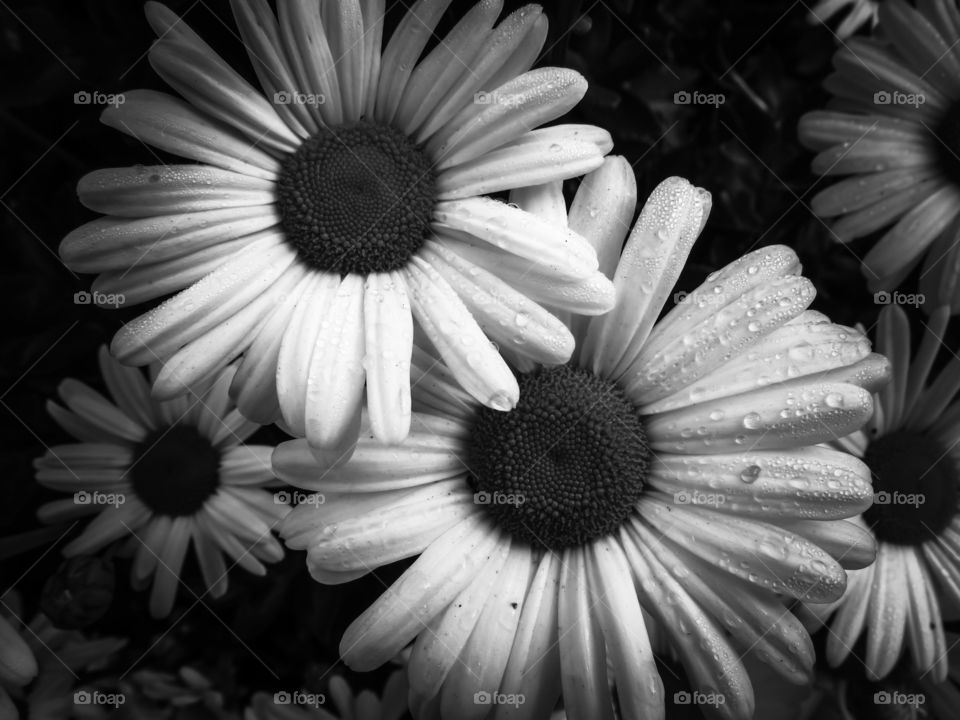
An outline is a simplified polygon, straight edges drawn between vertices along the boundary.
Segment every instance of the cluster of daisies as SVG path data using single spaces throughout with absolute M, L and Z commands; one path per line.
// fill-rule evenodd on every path
M 751 719 L 781 682 L 809 688 L 819 667 L 811 632 L 825 636 L 824 663 L 859 665 L 859 676 L 886 692 L 914 688 L 949 706 L 959 693 L 948 678 L 954 642 L 943 623 L 960 608 L 960 402 L 960 357 L 937 363 L 947 323 L 960 304 L 960 14 L 949 0 L 853 2 L 828 87 L 836 98 L 830 110 L 806 115 L 799 130 L 818 174 L 847 176 L 814 196 L 811 206 L 843 243 L 884 231 L 862 261 L 872 291 L 894 297 L 916 280 L 930 310 L 915 349 L 907 315 L 895 302 L 882 309 L 875 332 L 837 325 L 811 307 L 816 291 L 788 246 L 763 246 L 717 270 L 691 293 L 673 289 L 710 212 L 711 194 L 681 178 L 666 178 L 639 207 L 633 170 L 600 127 L 555 123 L 585 95 L 586 81 L 574 70 L 534 66 L 547 38 L 547 17 L 533 4 L 500 18 L 501 1 L 483 0 L 432 42 L 450 0 L 417 1 L 385 41 L 385 0 L 277 0 L 234 0 L 234 16 L 261 88 L 253 87 L 168 8 L 150 1 L 146 17 L 158 36 L 148 60 L 177 95 L 140 89 L 103 113 L 103 122 L 186 163 L 102 169 L 80 179 L 79 199 L 102 216 L 71 232 L 59 247 L 63 261 L 76 272 L 97 273 L 94 298 L 122 294 L 130 304 L 167 298 L 121 328 L 99 359 L 104 391 L 64 379 L 48 413 L 75 442 L 52 446 L 35 462 L 37 482 L 61 495 L 39 508 L 39 520 L 65 528 L 64 555 L 126 557 L 134 590 L 149 590 L 149 613 L 169 617 L 179 597 L 194 605 L 224 596 L 231 571 L 266 575 L 287 549 L 306 551 L 306 570 L 318 584 L 341 585 L 403 560 L 403 571 L 344 631 L 339 654 L 353 672 L 399 663 L 382 694 L 354 693 L 340 676 L 326 683 L 331 702 L 310 692 L 255 693 L 235 708 L 205 675 L 186 664 L 177 675 L 109 665 L 123 641 L 54 628 L 44 615 L 27 624 L 9 593 L 0 608 L 0 717 L 86 717 L 127 702 L 195 706 L 243 720 L 447 718 L 662 718 L 677 705 L 694 703 L 708 717 Z M 690 691 L 666 693 L 663 663 L 684 668 Z M 275 447 L 249 442 L 259 428 L 273 423 L 291 438 Z M 185 583 L 180 570 L 195 559 L 203 586 Z M 822 21 L 845 4 L 825 1 L 814 12 Z M 876 34 L 847 37 L 874 17 Z M 580 177 L 570 203 L 563 182 Z

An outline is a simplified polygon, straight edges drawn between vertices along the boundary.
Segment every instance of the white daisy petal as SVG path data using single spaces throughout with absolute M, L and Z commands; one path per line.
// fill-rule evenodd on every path
M 255 331 L 283 297 L 292 290 L 306 272 L 302 267 L 294 265 L 271 286 L 232 316 L 180 349 L 165 362 L 155 381 L 154 394 L 158 399 L 181 394 L 222 370 L 231 360 L 249 348 L 255 336 Z
M 476 510 L 469 488 L 459 478 L 436 483 L 410 491 L 388 505 L 362 515 L 341 519 L 326 526 L 323 532 L 314 538 L 308 550 L 307 563 L 337 572 L 348 572 L 365 568 L 370 571 L 389 563 L 417 555 L 444 533 Z
M 760 587 L 815 602 L 825 602 L 839 598 L 845 588 L 845 576 L 842 568 L 823 550 L 800 536 L 770 524 L 723 515 L 700 507 L 689 510 L 685 505 L 667 504 L 649 497 L 640 499 L 638 509 L 644 520 L 680 547 L 684 547 L 702 559 Z M 723 564 L 721 559 L 735 553 L 744 559 L 740 563 Z
M 111 345 L 111 352 L 124 364 L 146 364 L 158 358 L 169 357 L 175 350 L 206 332 L 233 315 L 272 284 L 295 259 L 295 254 L 282 240 L 280 236 L 271 234 L 254 241 L 215 271 L 158 307 L 125 325 L 115 336 Z
M 376 668 L 397 654 L 422 628 L 442 611 L 467 585 L 484 560 L 493 552 L 499 541 L 499 533 L 491 531 L 485 520 L 474 515 L 462 521 L 431 544 L 391 587 L 346 630 L 340 645 L 341 656 L 350 668 L 360 671 Z
M 172 610 L 180 580 L 179 576 L 191 536 L 191 519 L 179 517 L 173 520 L 158 558 L 154 582 L 149 605 L 151 615 L 156 618 L 165 617 Z
M 432 116 L 438 105 L 460 78 L 465 68 L 473 66 L 476 57 L 490 36 L 493 25 L 502 8 L 502 0 L 486 0 L 474 4 L 453 28 L 417 66 L 407 83 L 394 119 L 394 124 L 408 134 L 413 135 L 423 122 Z
M 906 575 L 906 554 L 914 550 L 886 544 L 878 555 L 873 575 L 873 582 L 870 592 L 871 597 L 867 612 L 867 642 L 866 665 L 868 678 L 875 681 L 887 675 L 893 668 L 900 656 L 906 632 L 906 626 L 910 590 L 903 581 Z
M 483 88 L 507 62 L 526 37 L 529 31 L 536 23 L 543 11 L 537 5 L 527 5 L 513 12 L 496 27 L 482 45 L 479 51 L 468 64 L 458 59 L 453 60 L 460 68 L 459 76 L 443 98 L 437 104 L 413 137 L 417 143 L 424 143 L 439 130 L 451 123 L 451 119 L 475 100 L 475 94 Z M 497 1 L 497 11 L 502 4 Z
M 67 557 L 93 553 L 119 538 L 134 532 L 145 523 L 149 516 L 149 510 L 136 497 L 129 497 L 121 504 L 104 508 L 87 526 L 82 534 L 63 547 L 63 554 Z
M 393 33 L 382 55 L 382 70 L 379 78 L 374 116 L 380 122 L 389 124 L 393 121 L 412 74 L 415 65 L 441 17 L 450 4 L 450 0 L 418 0 L 406 13 Z
M 410 385 L 410 363 L 413 341 L 413 326 L 412 313 L 404 279 L 397 271 L 387 274 L 371 274 L 366 277 L 363 302 L 367 381 L 367 401 L 372 431 L 381 442 L 392 444 L 401 442 L 409 434 L 411 410 Z
M 539 137 L 531 141 L 512 143 L 486 153 L 471 161 L 459 164 L 442 171 L 437 177 L 435 185 L 438 199 L 451 200 L 492 193 L 514 188 L 541 184 L 583 175 L 597 169 L 603 161 L 602 154 L 593 143 L 570 141 L 560 144 L 547 137 Z
M 563 629 L 559 636 L 562 686 L 566 714 L 573 720 L 613 720 L 614 716 L 607 674 L 607 657 L 600 623 L 593 610 L 594 603 L 590 595 L 590 579 L 585 548 L 574 547 L 565 550 L 561 562 L 558 611 L 559 627 Z
M 505 412 L 515 406 L 519 395 L 517 380 L 499 354 L 490 343 L 460 298 L 436 270 L 416 255 L 404 271 L 415 317 L 461 386 L 482 404 Z
M 482 197 L 475 197 L 462 200 L 438 202 L 434 211 L 435 227 L 462 232 L 476 240 L 535 263 L 545 271 L 551 273 L 559 280 L 584 280 L 598 269 L 596 254 L 586 241 L 571 230 L 558 227 L 505 203 Z
M 563 194 L 563 184 L 559 179 L 535 185 L 513 188 L 509 194 L 509 201 L 523 210 L 560 227 L 567 227 L 567 212 L 566 201 Z
M 322 273 L 309 275 L 308 284 L 303 290 L 290 317 L 288 325 L 280 341 L 275 372 L 276 391 L 284 421 L 295 435 L 305 436 L 307 392 L 310 365 L 323 320 L 327 318 L 340 278 L 334 274 Z
M 101 116 L 102 122 L 147 144 L 177 155 L 255 177 L 271 180 L 275 178 L 279 169 L 277 161 L 265 152 L 256 148 L 248 141 L 237 136 L 225 127 L 219 126 L 178 98 L 151 90 L 135 90 L 125 93 L 125 103 L 106 108 Z
M 588 278 L 572 281 L 559 281 L 552 267 L 534 259 L 526 259 L 513 254 L 506 254 L 494 248 L 476 246 L 469 243 L 470 236 L 464 234 L 460 235 L 465 241 L 455 240 L 445 232 L 440 239 L 445 246 L 475 265 L 495 274 L 510 285 L 523 291 L 529 298 L 547 306 L 587 315 L 600 315 L 609 311 L 615 304 L 615 292 L 613 283 L 601 272 L 593 272 Z
M 568 329 L 562 322 L 521 293 L 512 288 L 493 274 L 473 265 L 439 242 L 429 239 L 419 255 L 447 281 L 461 299 L 486 335 L 495 342 L 535 361 L 549 365 L 565 363 L 570 357 L 574 348 L 574 340 Z
M 321 4 L 307 0 L 284 0 L 278 3 L 279 30 L 292 72 L 297 79 L 299 88 L 312 95 L 315 102 L 300 103 L 294 91 L 274 96 L 290 104 L 305 106 L 314 124 L 338 125 L 344 121 L 344 110 L 337 70 L 339 55 L 334 55 L 321 15 Z
M 473 580 L 429 625 L 429 632 L 420 633 L 412 648 L 409 662 L 410 700 L 411 711 L 418 713 L 427 702 L 439 697 L 440 690 L 450 671 L 459 660 L 462 651 L 489 599 L 509 553 L 510 545 L 509 540 L 498 543 L 492 554 L 478 570 Z
M 561 692 L 558 617 L 558 596 L 560 577 L 560 558 L 552 553 L 544 553 L 538 563 L 525 597 L 519 623 L 501 683 L 501 692 L 508 694 L 524 694 L 524 702 L 515 704 L 498 704 L 494 709 L 493 717 L 499 720 L 532 720 L 546 715 L 554 707 Z
M 295 308 L 303 296 L 312 286 L 311 274 L 307 273 L 292 291 L 285 296 L 261 325 L 245 355 L 241 360 L 230 393 L 235 399 L 238 409 L 251 420 L 265 425 L 275 421 L 281 415 L 277 389 L 277 372 L 281 343 L 291 322 Z
M 102 346 L 98 352 L 98 364 L 105 383 L 116 405 L 125 413 L 147 429 L 156 429 L 157 420 L 150 398 L 150 388 L 142 372 L 138 369 L 124 367 L 112 357 L 106 347 Z
M 475 701 L 475 693 L 480 692 L 494 693 L 498 691 L 520 617 L 532 566 L 531 551 L 528 546 L 513 544 L 498 577 L 492 581 L 490 594 L 480 613 L 474 632 L 470 634 L 457 662 L 451 668 L 441 692 L 441 711 L 444 716 L 463 718 L 467 720 L 481 720 L 489 715 L 490 708 Z
M 738 654 L 731 648 L 724 634 L 684 590 L 648 546 L 642 543 L 632 543 L 624 546 L 632 569 L 637 589 L 645 609 L 665 627 L 678 629 L 669 635 L 684 662 L 685 667 L 695 688 L 706 694 L 714 694 L 725 699 L 713 708 L 719 717 L 733 718 L 752 717 L 754 709 L 754 696 L 752 686 Z
M 587 81 L 577 72 L 561 68 L 539 68 L 525 73 L 504 83 L 490 94 L 491 102 L 484 105 L 475 100 L 475 104 L 467 106 L 427 142 L 424 152 L 436 162 L 437 169 L 442 171 L 476 159 L 485 153 L 518 138 L 531 129 L 556 119 L 574 107 L 586 92 Z
M 198 525 L 194 524 L 192 528 L 192 538 L 204 583 L 211 597 L 220 598 L 225 594 L 228 588 L 228 581 L 227 568 L 221 551 L 214 541 L 207 536 Z
M 870 588 L 872 584 L 875 565 L 871 565 L 861 570 L 848 571 L 848 585 L 846 593 L 827 635 L 826 656 L 829 664 L 834 667 L 844 662 L 851 652 L 853 647 L 863 630 L 870 599 Z
M 220 474 L 221 482 L 228 485 L 259 485 L 273 481 L 274 477 L 271 464 L 271 457 L 275 448 L 263 445 L 242 445 L 229 448 L 221 455 L 220 468 Z
M 635 520 L 628 526 L 633 538 L 621 531 L 621 538 L 625 547 L 634 542 L 647 545 L 664 567 L 685 569 L 672 574 L 679 584 L 714 620 L 716 624 L 730 634 L 739 647 L 760 656 L 766 655 L 769 663 L 777 672 L 793 682 L 804 683 L 809 681 L 813 671 L 815 654 L 812 642 L 800 621 L 786 609 L 779 598 L 713 567 L 680 548 L 675 551 L 664 543 L 641 522 Z
M 934 668 L 931 678 L 934 682 L 944 682 L 947 673 L 946 646 L 939 604 L 932 591 L 933 587 L 932 576 L 924 569 L 921 556 L 916 552 L 904 553 L 904 561 L 906 573 L 903 584 L 907 587 L 910 598 L 910 606 L 906 621 L 906 642 L 918 667 L 923 668 Z
M 877 554 L 877 542 L 871 533 L 860 523 L 842 520 L 830 522 L 814 519 L 790 519 L 779 522 L 784 529 L 806 538 L 828 553 L 845 569 L 861 569 L 873 563 Z
M 618 301 L 613 310 L 602 318 L 591 322 L 585 344 L 594 350 L 586 363 L 594 372 L 607 377 L 617 377 L 629 364 L 643 345 L 681 270 L 691 246 L 698 236 L 710 209 L 710 195 L 680 178 L 671 178 L 658 185 L 648 199 L 623 251 L 614 280 Z
M 528 25 L 525 35 L 521 38 L 517 47 L 510 56 L 497 71 L 484 85 L 485 89 L 494 90 L 516 77 L 531 70 L 543 49 L 549 30 L 549 24 L 546 14 L 540 14 L 532 24 Z
M 74 271 L 88 273 L 128 268 L 133 265 L 154 263 L 179 257 L 229 240 L 243 237 L 278 225 L 279 218 L 272 207 L 245 207 L 211 210 L 194 213 L 135 219 L 104 217 L 90 222 L 70 232 L 61 243 L 59 251 L 62 258 Z
M 347 459 L 358 435 L 365 380 L 364 355 L 364 281 L 362 276 L 351 274 L 342 279 L 329 306 L 329 315 L 323 319 L 310 362 L 305 410 L 305 434 L 312 449 L 338 461 Z
M 362 18 L 364 33 L 364 72 L 365 70 L 362 114 L 367 117 L 371 117 L 375 111 L 379 80 L 381 75 L 381 59 L 382 39 L 386 8 L 384 0 L 365 0 L 361 4 Z
M 271 205 L 274 199 L 272 182 L 216 167 L 201 165 L 166 165 L 148 166 L 138 165 L 132 167 L 99 169 L 85 175 L 79 180 L 77 190 L 80 201 L 91 210 L 121 217 L 154 217 L 159 216 Z
M 652 414 L 724 397 L 730 397 L 757 388 L 802 378 L 804 383 L 815 378 L 823 381 L 823 377 L 817 374 L 840 368 L 848 375 L 852 366 L 870 355 L 871 345 L 865 336 L 853 329 L 830 323 L 786 324 L 774 330 L 754 344 L 748 351 L 735 356 L 696 380 L 685 384 L 672 383 L 671 387 L 680 387 L 671 394 L 656 401 L 644 404 L 645 411 Z
M 69 409 L 82 419 L 110 437 L 135 442 L 142 440 L 146 433 L 145 427 L 110 402 L 102 395 L 83 383 L 69 378 L 62 381 L 58 388 L 58 394 Z
M 334 3 L 325 2 L 321 4 L 323 22 L 330 44 L 340 88 L 340 96 L 343 108 L 343 121 L 348 124 L 356 123 L 360 118 L 366 101 L 364 80 L 365 76 L 365 56 L 363 14 L 360 7 L 360 0 L 339 0 Z
M 655 457 L 649 470 L 649 484 L 666 495 L 718 494 L 724 501 L 715 507 L 722 512 L 758 517 L 803 518 L 821 520 L 846 518 L 864 511 L 872 504 L 874 492 L 868 467 L 849 454 L 822 447 L 795 448 L 788 452 L 774 451 L 753 451 L 735 454 L 692 456 L 663 454 Z
M 777 386 L 649 416 L 645 424 L 652 448 L 659 452 L 710 454 L 718 452 L 736 452 L 741 449 L 762 450 L 794 447 L 833 441 L 860 428 L 869 418 L 873 410 L 873 401 L 869 392 L 854 385 L 830 383 L 785 388 Z
M 292 93 L 306 91 L 305 87 L 300 87 L 294 71 L 290 66 L 276 18 L 266 0 L 230 0 L 232 11 L 251 62 L 267 98 L 279 99 L 285 97 L 289 98 Z M 275 103 L 276 111 L 298 136 L 305 138 L 318 130 L 317 122 L 310 114 L 310 105 L 303 103 Z
M 597 590 L 597 612 L 613 673 L 622 712 L 628 717 L 658 718 L 664 716 L 664 695 L 637 594 L 633 587 L 624 581 L 630 574 L 630 567 L 619 542 L 609 538 L 602 538 L 592 543 L 590 561 Z
M 272 105 L 202 41 L 198 44 L 180 35 L 174 38 L 159 32 L 160 38 L 152 47 L 148 55 L 152 67 L 167 83 L 199 110 L 239 132 L 250 142 L 266 148 L 278 155 L 294 151 L 301 141 L 280 118 Z

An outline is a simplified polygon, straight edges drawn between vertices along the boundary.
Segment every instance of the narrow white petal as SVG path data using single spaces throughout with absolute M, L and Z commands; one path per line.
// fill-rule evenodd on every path
M 366 277 L 363 302 L 367 381 L 367 401 L 372 430 L 380 441 L 389 444 L 399 443 L 408 435 L 410 428 L 411 405 L 410 388 L 410 370 L 413 340 L 413 320 L 405 281 L 399 272 L 385 274 L 372 274 Z

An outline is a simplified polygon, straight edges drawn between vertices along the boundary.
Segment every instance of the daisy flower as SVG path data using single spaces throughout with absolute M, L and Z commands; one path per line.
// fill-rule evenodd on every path
M 920 274 L 920 289 L 926 297 L 929 311 L 941 303 L 950 303 L 954 312 L 960 311 L 960 133 L 960 11 L 952 0 L 931 0 L 914 9 L 901 0 L 882 3 L 879 14 L 883 38 L 852 38 L 834 57 L 835 71 L 824 84 L 835 97 L 832 110 L 811 112 L 800 119 L 799 140 L 818 153 L 811 166 L 817 175 L 845 178 L 821 191 L 812 200 L 811 209 L 821 217 L 834 219 L 831 229 L 837 240 L 844 243 L 886 229 L 883 235 L 863 259 L 863 272 L 873 293 L 891 292 L 924 260 Z
M 823 619 L 834 613 L 825 654 L 831 666 L 845 661 L 859 637 L 866 634 L 865 666 L 869 679 L 884 678 L 908 649 L 915 668 L 941 682 L 947 671 L 946 650 L 939 592 L 953 603 L 960 601 L 960 514 L 958 508 L 960 405 L 954 398 L 960 386 L 960 359 L 955 358 L 929 383 L 931 369 L 949 318 L 949 309 L 943 306 L 932 315 L 916 355 L 910 360 L 911 339 L 907 316 L 898 306 L 887 306 L 879 316 L 877 340 L 878 350 L 891 360 L 893 380 L 875 396 L 875 414 L 866 427 L 836 444 L 864 461 L 870 469 L 876 494 L 873 506 L 863 514 L 862 521 L 878 542 L 877 560 L 873 566 L 849 572 L 847 591 L 837 603 L 811 609 Z
M 306 549 L 309 572 L 321 583 L 342 583 L 403 558 L 417 558 L 398 580 L 347 629 L 340 648 L 346 664 L 359 671 L 377 667 L 413 640 L 409 669 L 412 708 L 416 717 L 548 717 L 562 690 L 565 712 L 574 720 L 613 718 L 608 675 L 624 718 L 663 718 L 663 686 L 650 648 L 648 619 L 673 642 L 696 688 L 726 698 L 715 710 L 722 716 L 749 718 L 754 704 L 751 686 L 739 658 L 748 648 L 796 682 L 806 678 L 814 658 L 804 627 L 783 607 L 779 595 L 829 601 L 839 597 L 846 582 L 841 562 L 859 567 L 874 557 L 868 537 L 844 519 L 868 506 L 872 493 L 866 466 L 843 452 L 815 446 L 861 426 L 873 410 L 870 392 L 859 386 L 882 379 L 886 367 L 861 334 L 806 309 L 815 296 L 792 251 L 782 245 L 760 249 L 723 268 L 656 322 L 710 209 L 710 194 L 677 177 L 665 181 L 652 193 L 620 254 L 637 199 L 632 169 L 617 157 L 586 178 L 567 214 L 559 184 L 546 184 L 518 199 L 590 239 L 616 288 L 617 305 L 608 315 L 573 324 L 578 350 L 570 364 L 519 371 L 520 403 L 511 413 L 491 412 L 454 385 L 450 369 L 430 352 L 416 349 L 413 431 L 403 446 L 382 447 L 366 432 L 351 463 L 338 467 L 318 466 L 303 439 L 284 443 L 273 453 L 274 471 L 289 483 L 326 494 L 326 505 L 293 510 L 280 527 L 290 548 Z
M 65 556 L 94 553 L 115 540 L 131 535 L 126 548 L 133 553 L 132 580 L 135 587 L 147 585 L 154 575 L 149 609 L 156 618 L 167 615 L 172 608 L 186 551 L 192 540 L 206 589 L 216 598 L 227 592 L 227 567 L 224 557 L 259 576 L 267 572 L 262 562 L 276 562 L 284 556 L 282 546 L 270 531 L 290 508 L 262 486 L 275 481 L 270 468 L 271 447 L 241 443 L 260 427 L 242 417 L 227 394 L 236 368 L 229 367 L 195 388 L 193 396 L 164 401 L 151 400 L 148 382 L 140 370 L 122 366 L 101 347 L 100 368 L 112 401 L 83 383 L 68 378 L 57 390 L 65 407 L 49 401 L 46 408 L 56 422 L 79 442 L 51 447 L 35 464 L 37 482 L 51 489 L 73 493 L 72 497 L 46 503 L 37 512 L 43 522 L 58 522 L 96 515 L 81 534 L 64 547 Z
M 811 24 L 827 24 L 830 19 L 836 16 L 845 16 L 836 29 L 832 31 L 841 41 L 847 39 L 863 26 L 869 23 L 871 27 L 877 23 L 879 0 L 820 0 L 810 9 L 808 17 Z
M 72 232 L 61 244 L 62 259 L 75 271 L 99 273 L 93 298 L 109 304 L 135 303 L 182 291 L 119 330 L 110 349 L 126 365 L 164 361 L 153 393 L 167 400 L 242 356 L 231 393 L 244 415 L 263 424 L 281 418 L 291 434 L 306 438 L 319 455 L 343 460 L 353 451 L 365 402 L 377 440 L 390 444 L 405 439 L 410 423 L 409 374 L 415 323 L 434 344 L 462 387 L 484 406 L 509 411 L 518 401 L 518 384 L 493 343 L 508 344 L 539 363 L 560 364 L 568 360 L 575 344 L 567 327 L 539 304 L 590 315 L 612 308 L 613 290 L 587 240 L 487 194 L 583 174 L 599 166 L 612 144 L 609 134 L 593 126 L 565 125 L 534 129 L 565 114 L 586 92 L 586 80 L 564 68 L 530 69 L 546 38 L 547 21 L 538 5 L 524 6 L 494 26 L 502 0 L 484 0 L 471 9 L 429 53 L 420 58 L 450 0 L 421 0 L 413 4 L 381 53 L 384 0 L 280 0 L 276 18 L 264 0 L 234 0 L 233 11 L 266 97 L 232 69 L 182 21 L 160 4 L 147 3 L 147 18 L 159 37 L 149 54 L 153 67 L 185 100 L 145 89 L 124 94 L 125 101 L 104 111 L 102 121 L 142 142 L 202 164 L 105 169 L 89 174 L 78 184 L 81 202 L 107 215 Z
M 407 711 L 407 686 L 404 670 L 398 670 L 391 674 L 380 696 L 370 690 L 362 690 L 359 694 L 354 693 L 345 679 L 338 675 L 333 676 L 329 683 L 329 699 L 324 695 L 316 694 L 279 692 L 272 695 L 262 692 L 255 694 L 244 714 L 244 720 L 399 720 Z M 302 699 L 310 699 L 314 704 L 298 702 Z

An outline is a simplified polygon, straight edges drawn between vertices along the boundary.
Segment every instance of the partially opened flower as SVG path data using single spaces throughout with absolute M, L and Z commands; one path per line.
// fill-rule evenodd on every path
M 811 203 L 812 210 L 821 217 L 834 219 L 830 228 L 838 241 L 846 243 L 884 229 L 884 234 L 863 259 L 863 273 L 873 293 L 893 291 L 922 262 L 920 285 L 930 311 L 942 302 L 951 304 L 954 312 L 960 311 L 960 128 L 960 11 L 952 0 L 930 0 L 915 9 L 902 0 L 881 2 L 878 31 L 883 37 L 849 39 L 834 57 L 835 72 L 826 80 L 825 86 L 835 97 L 832 110 L 811 112 L 800 119 L 800 141 L 819 153 L 813 160 L 813 172 L 826 177 L 849 176 L 817 193 Z
M 218 598 L 227 590 L 227 559 L 252 573 L 265 574 L 264 562 L 275 562 L 283 557 L 283 547 L 270 532 L 290 508 L 262 486 L 275 480 L 270 467 L 271 446 L 242 444 L 260 426 L 243 418 L 227 394 L 236 368 L 230 366 L 194 388 L 192 395 L 162 402 L 151 399 L 147 380 L 140 370 L 122 366 L 101 348 L 100 367 L 112 401 L 81 382 L 67 379 L 58 388 L 64 407 L 49 401 L 47 407 L 55 422 L 80 442 L 51 447 L 35 464 L 37 481 L 45 487 L 74 494 L 70 498 L 48 502 L 37 511 L 41 521 L 56 522 L 96 515 L 79 536 L 63 548 L 66 556 L 93 553 L 121 538 L 130 537 L 126 548 L 133 552 L 132 579 L 135 586 L 146 585 L 154 575 L 150 609 L 155 616 L 168 615 L 173 605 L 186 552 L 192 542 L 207 591 Z
M 872 26 L 876 24 L 880 0 L 819 0 L 809 11 L 809 19 L 811 23 L 820 23 L 826 25 L 834 16 L 843 18 L 833 31 L 840 40 L 844 40 L 866 25 Z
M 250 706 L 244 711 L 244 720 L 399 720 L 407 711 L 407 684 L 404 671 L 399 669 L 390 675 L 380 695 L 368 689 L 355 693 L 343 677 L 334 675 L 329 681 L 329 694 L 279 692 L 272 695 L 261 692 L 253 695 Z
M 243 356 L 231 393 L 246 416 L 264 424 L 281 417 L 289 430 L 335 460 L 348 456 L 357 437 L 361 408 L 366 403 L 376 437 L 385 443 L 403 440 L 410 423 L 409 371 L 415 321 L 435 345 L 459 384 L 483 405 L 507 411 L 517 403 L 518 384 L 491 341 L 513 343 L 518 352 L 544 363 L 564 363 L 571 355 L 574 340 L 565 325 L 538 303 L 585 314 L 605 313 L 612 306 L 613 292 L 586 240 L 486 194 L 582 174 L 599 166 L 612 144 L 608 133 L 592 126 L 564 125 L 534 129 L 565 114 L 583 96 L 587 84 L 577 72 L 556 68 L 530 69 L 546 38 L 547 22 L 539 6 L 524 6 L 493 27 L 503 2 L 487 0 L 474 6 L 426 56 L 419 59 L 450 0 L 421 0 L 412 6 L 381 53 L 384 0 L 280 0 L 276 18 L 264 0 L 234 0 L 233 11 L 266 97 L 252 87 L 177 17 L 157 3 L 147 3 L 147 17 L 160 37 L 150 52 L 151 64 L 185 99 L 139 89 L 103 113 L 103 122 L 158 148 L 204 164 L 103 169 L 81 179 L 78 194 L 87 207 L 109 214 L 74 231 L 62 242 L 61 255 L 73 270 L 102 273 L 94 284 L 94 299 L 135 303 L 183 291 L 121 329 L 111 349 L 127 365 L 164 361 L 153 392 L 168 399 Z
M 865 667 L 870 679 L 884 678 L 907 651 L 916 670 L 940 682 L 948 671 L 940 595 L 944 594 L 952 604 L 960 601 L 960 452 L 956 447 L 960 432 L 960 404 L 955 397 L 960 385 L 960 361 L 955 356 L 931 383 L 927 384 L 949 317 L 949 308 L 942 307 L 932 315 L 916 355 L 911 359 L 911 340 L 907 315 L 897 306 L 888 306 L 880 313 L 877 347 L 892 363 L 893 381 L 875 396 L 875 413 L 868 425 L 837 444 L 869 465 L 876 494 L 873 506 L 862 515 L 879 546 L 875 565 L 850 572 L 847 591 L 837 604 L 812 609 L 823 618 L 836 611 L 827 640 L 827 659 L 833 666 L 845 661 L 860 636 L 866 634 Z
M 825 601 L 839 598 L 846 582 L 841 562 L 859 566 L 873 559 L 870 538 L 842 519 L 866 508 L 872 494 L 866 466 L 844 453 L 817 446 L 863 424 L 873 408 L 869 392 L 858 385 L 881 378 L 886 368 L 861 334 L 805 309 L 815 296 L 792 251 L 779 245 L 755 251 L 711 275 L 657 324 L 656 320 L 710 211 L 710 194 L 677 177 L 655 189 L 620 254 L 637 195 L 629 163 L 614 157 L 584 181 L 567 215 L 558 184 L 549 184 L 515 197 L 584 235 L 597 247 L 603 270 L 613 277 L 619 302 L 609 315 L 573 324 L 579 346 L 573 362 L 557 367 L 534 366 L 519 372 L 520 402 L 510 413 L 492 412 L 455 386 L 450 370 L 429 351 L 416 350 L 413 431 L 403 446 L 381 447 L 366 432 L 350 464 L 318 467 L 304 440 L 284 443 L 274 452 L 274 472 L 292 484 L 324 493 L 326 504 L 292 511 L 280 530 L 289 547 L 307 549 L 308 568 L 317 581 L 340 584 L 405 557 L 417 560 L 345 633 L 340 653 L 357 671 L 375 668 L 413 640 L 409 671 L 412 707 L 417 718 L 548 717 L 562 691 L 565 712 L 575 720 L 613 718 L 607 666 L 624 718 L 664 717 L 663 688 L 650 646 L 647 617 L 673 642 L 696 688 L 725 698 L 712 711 L 722 716 L 750 718 L 754 696 L 739 656 L 748 649 L 795 681 L 805 679 L 814 659 L 810 640 L 779 595 Z

